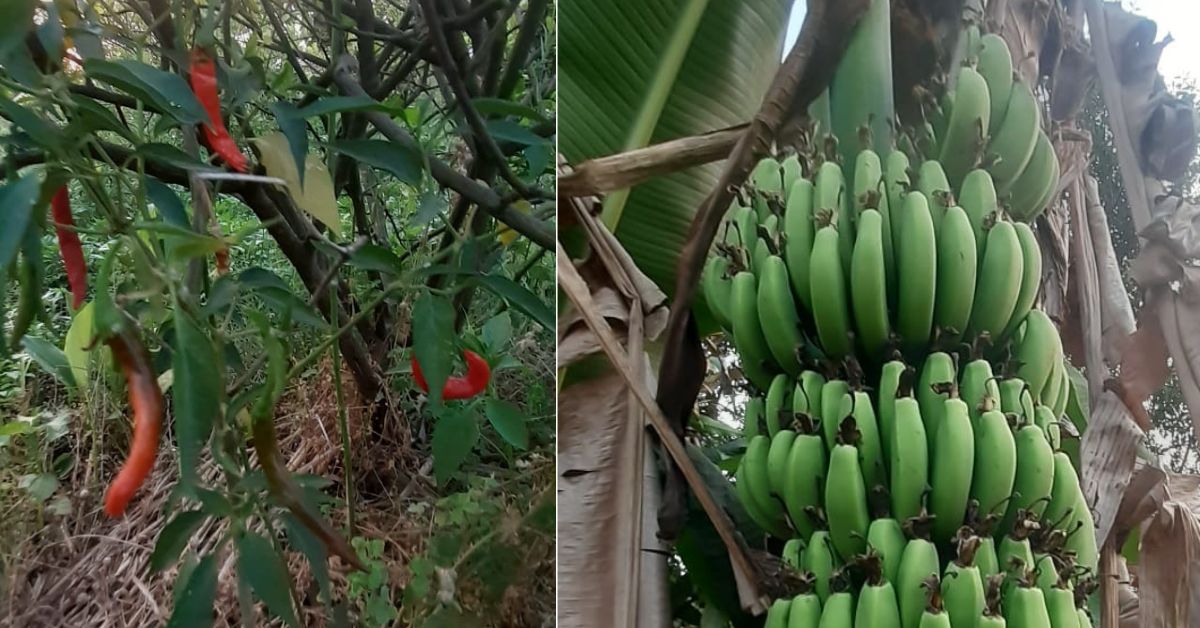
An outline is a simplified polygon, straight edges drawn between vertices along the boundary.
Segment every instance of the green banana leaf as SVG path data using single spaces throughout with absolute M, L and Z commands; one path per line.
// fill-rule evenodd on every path
M 744 123 L 756 112 L 780 62 L 785 29 L 793 0 L 573 0 L 560 3 L 559 54 L 559 147 L 571 164 Z M 602 216 L 642 271 L 667 292 L 673 292 L 676 263 L 694 213 L 717 179 L 721 164 L 709 164 L 650 180 L 630 189 L 607 194 Z

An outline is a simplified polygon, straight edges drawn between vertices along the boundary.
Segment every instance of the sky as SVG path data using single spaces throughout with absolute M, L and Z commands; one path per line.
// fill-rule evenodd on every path
M 1200 77 L 1200 3 L 1192 0 L 1123 0 L 1122 4 L 1135 13 L 1153 20 L 1158 23 L 1158 36 L 1160 40 L 1170 32 L 1175 40 L 1165 48 L 1159 67 L 1160 72 L 1167 80 L 1184 76 Z M 786 33 L 784 51 L 790 50 L 798 35 L 807 3 L 803 0 L 796 0 Z

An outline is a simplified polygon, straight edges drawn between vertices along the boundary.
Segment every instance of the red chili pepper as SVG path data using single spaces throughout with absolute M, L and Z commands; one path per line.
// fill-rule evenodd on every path
M 144 482 L 152 470 L 158 445 L 164 408 L 163 397 L 146 350 L 136 338 L 124 332 L 118 332 L 106 341 L 125 376 L 134 419 L 133 437 L 127 460 L 116 477 L 110 485 L 105 498 L 105 513 L 111 517 L 121 516 L 135 493 Z
M 87 290 L 87 269 L 80 238 L 75 230 L 67 228 L 74 226 L 68 190 L 66 184 L 57 190 L 52 200 L 51 207 L 61 256 L 63 260 L 72 297 L 72 308 L 78 310 L 86 298 Z
M 490 380 L 490 368 L 487 362 L 475 352 L 468 350 L 464 350 L 463 355 L 467 365 L 467 372 L 465 376 L 452 376 L 447 379 L 442 392 L 443 399 L 447 400 L 466 399 L 476 396 L 485 390 Z M 412 371 L 415 383 L 428 394 L 429 388 L 416 357 L 415 353 L 411 358 Z
M 203 125 L 204 134 L 210 149 L 235 170 L 244 174 L 247 170 L 247 160 L 228 133 L 221 114 L 215 63 L 203 48 L 197 47 L 191 50 L 190 80 L 193 91 L 209 117 L 209 122 Z

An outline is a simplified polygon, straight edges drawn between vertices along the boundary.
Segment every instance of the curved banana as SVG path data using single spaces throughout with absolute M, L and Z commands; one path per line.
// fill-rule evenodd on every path
M 1089 612 L 1083 608 L 1077 608 L 1076 610 L 1079 623 L 1079 628 L 1093 628 L 1093 624 Z
M 927 594 L 924 582 L 932 576 L 936 577 L 941 571 L 936 546 L 929 540 L 917 537 L 910 540 L 905 547 L 901 559 L 899 571 L 895 585 L 895 590 L 901 617 L 901 627 L 906 628 L 918 628 L 921 622 L 921 617 L 926 607 Z
M 829 461 L 824 500 L 831 538 L 835 547 L 841 556 L 853 556 L 865 551 L 865 539 L 870 518 L 867 507 L 866 489 L 860 467 L 858 447 L 850 444 L 839 444 L 834 447 Z
M 815 238 L 810 263 L 810 283 L 813 317 L 821 345 L 828 357 L 835 360 L 843 358 L 852 352 L 849 306 L 846 291 L 845 273 L 841 261 L 839 234 L 837 228 L 830 225 L 819 228 Z
M 861 472 L 865 487 L 869 493 L 878 486 L 886 486 L 886 468 L 883 461 L 881 439 L 876 415 L 869 394 L 860 390 L 853 393 L 853 406 L 852 415 L 859 433 L 859 441 L 856 446 L 858 450 Z
M 801 592 L 793 598 L 789 613 L 788 628 L 817 628 L 819 624 L 822 610 L 820 597 L 814 592 Z
M 786 462 L 786 473 L 783 478 L 782 496 L 794 528 L 802 538 L 808 539 L 816 529 L 809 511 L 810 508 L 818 509 L 822 508 L 822 497 L 825 485 L 826 469 L 825 447 L 821 436 L 814 433 L 799 433 L 795 438 Z
M 1064 547 L 1075 554 L 1077 565 L 1085 568 L 1093 574 L 1097 574 L 1098 558 L 1098 551 L 1096 535 L 1096 528 L 1093 516 L 1085 498 L 1081 493 L 1068 529 L 1069 535 Z
M 754 523 L 766 533 L 772 534 L 778 537 L 782 534 L 787 537 L 787 530 L 782 521 L 774 518 L 760 508 L 759 503 L 751 486 L 751 482 L 746 479 L 746 464 L 744 458 L 735 472 L 735 492 L 744 509 Z
M 975 298 L 967 333 L 974 335 L 986 333 L 996 341 L 1009 322 L 1019 297 L 1021 287 L 1023 256 L 1019 239 L 1012 224 L 1003 220 L 994 224 L 988 233 L 984 256 L 977 278 Z
M 986 244 L 986 226 L 992 224 L 998 205 L 997 195 L 991 175 L 984 169 L 974 169 L 966 175 L 961 186 L 957 200 L 959 204 L 966 213 L 971 225 L 976 247 L 976 257 L 977 263 L 983 260 Z
M 941 582 L 941 593 L 951 628 L 975 628 L 983 612 L 985 605 L 983 582 L 979 568 L 974 565 L 974 554 L 978 538 L 973 537 L 960 542 L 957 557 L 948 564 Z
M 1048 612 L 1049 626 L 1053 628 L 1065 627 L 1078 628 L 1078 617 L 1074 600 L 1074 592 L 1065 586 L 1055 586 L 1043 590 L 1046 607 Z
M 976 287 L 977 263 L 977 250 L 971 223 L 964 209 L 953 205 L 948 209 L 938 236 L 937 267 L 937 283 L 935 295 L 934 322 L 948 339 L 958 340 L 965 331 L 971 314 Z
M 853 594 L 848 591 L 839 591 L 831 594 L 824 604 L 818 628 L 853 628 L 853 615 L 855 602 Z
M 750 267 L 758 241 L 758 219 L 753 209 L 734 204 L 729 211 L 725 219 L 724 234 L 724 241 L 726 245 L 738 251 L 743 255 L 741 267 Z
M 854 628 L 898 627 L 900 623 L 899 610 L 893 584 L 884 578 L 881 573 L 870 574 L 860 591 L 854 615 Z
M 908 366 L 902 361 L 896 359 L 883 364 L 878 391 L 878 408 L 877 415 L 885 461 L 890 464 L 891 443 L 894 437 L 895 411 L 896 400 L 901 377 Z
M 872 147 L 878 152 L 892 145 L 892 124 L 895 117 L 892 72 L 891 16 L 890 3 L 881 0 L 871 2 L 853 32 L 830 82 L 829 88 L 833 133 L 840 139 L 839 146 L 843 163 L 852 168 L 859 148 Z M 867 134 L 860 134 L 860 129 L 867 130 Z
M 1068 518 L 1080 502 L 1082 495 L 1079 478 L 1069 456 L 1063 452 L 1056 452 L 1053 457 L 1054 464 L 1052 488 L 1050 494 L 1050 499 L 1043 514 L 1043 520 L 1048 524 L 1064 529 L 1069 522 Z
M 1031 400 L 1028 390 L 1028 386 L 1024 380 L 1017 378 L 1010 378 L 999 381 L 1000 401 L 1000 408 L 1003 413 L 1015 415 L 1016 419 L 1015 425 L 1019 427 L 1034 421 L 1034 417 Z
M 940 233 L 941 224 L 947 209 L 954 204 L 953 197 L 953 188 L 950 183 L 942 163 L 931 159 L 922 163 L 917 174 L 917 184 L 916 189 L 925 196 L 933 224 L 935 233 Z
M 1011 528 L 1019 510 L 1027 510 L 1034 516 L 1040 517 L 1045 510 L 1046 500 L 1050 495 L 1054 477 L 1054 454 L 1041 429 L 1036 424 L 1028 424 L 1018 430 L 1014 437 L 1017 455 L 1017 466 L 1014 480 L 1013 497 L 1009 505 L 1002 529 L 1007 530 Z
M 882 217 L 876 209 L 865 209 L 859 216 L 858 231 L 851 262 L 850 285 L 857 332 L 865 356 L 880 356 L 889 340 L 890 330 L 888 314 L 888 297 L 886 271 L 883 252 Z M 869 151 L 863 151 L 860 155 L 874 154 Z
M 701 279 L 702 291 L 706 305 L 719 326 L 727 331 L 731 329 L 728 310 L 732 281 L 727 275 L 730 267 L 729 260 L 719 255 L 715 255 L 708 258 L 702 272 Z
M 802 372 L 797 386 L 793 393 L 793 414 L 806 414 L 819 422 L 821 418 L 822 406 L 822 392 L 826 382 L 825 378 L 819 373 L 809 370 Z
M 963 369 L 959 385 L 959 394 L 968 407 L 969 414 L 973 424 L 977 423 L 982 413 L 988 409 L 1000 407 L 999 389 L 993 374 L 990 362 L 984 359 L 977 359 L 968 363 Z
M 764 415 L 767 428 L 767 435 L 773 437 L 783 428 L 787 426 L 783 413 L 790 409 L 791 380 L 786 374 L 777 374 L 772 380 L 767 392 L 764 405 Z
M 900 222 L 901 240 L 897 249 L 898 261 L 898 309 L 896 317 L 896 329 L 907 352 L 916 353 L 925 347 L 930 338 L 935 300 L 937 261 L 935 231 L 925 194 L 914 191 L 907 194 Z
M 947 127 L 946 134 L 940 143 L 939 159 L 946 170 L 946 174 L 952 186 L 957 187 L 967 172 L 977 164 L 987 137 L 991 112 L 991 102 L 986 81 L 972 66 L 962 66 L 959 70 L 955 91 L 955 102 Z
M 980 571 L 981 577 L 985 579 L 1000 573 L 999 563 L 996 550 L 994 538 L 990 534 L 980 537 L 980 544 L 976 551 L 974 564 L 979 567 Z
M 949 391 L 938 392 L 934 387 L 945 387 L 956 383 L 956 370 L 953 358 L 948 353 L 936 352 L 928 355 L 922 367 L 915 392 L 920 408 L 930 452 L 935 452 L 935 444 L 943 417 L 946 412 L 946 401 L 949 397 Z
M 1001 334 L 1002 338 L 1009 338 L 1018 325 L 1022 322 L 1033 307 L 1040 289 L 1042 274 L 1042 261 L 1040 248 L 1031 227 L 1027 223 L 1018 222 L 1013 225 L 1022 253 L 1022 276 L 1017 300 L 1010 318 L 1009 322 Z
M 981 414 L 974 428 L 974 471 L 971 481 L 970 499 L 978 502 L 980 516 L 1004 514 L 1008 499 L 1011 495 L 1016 474 L 1017 456 L 1015 440 L 1004 414 L 997 410 L 989 410 Z
M 1067 368 L 1065 364 L 1063 367 L 1062 385 L 1060 387 L 1058 396 L 1052 404 L 1052 409 L 1055 417 L 1061 417 L 1065 414 L 1071 393 L 1073 384 L 1071 378 L 1067 372 Z
M 826 603 L 830 595 L 830 580 L 834 571 L 840 566 L 841 562 L 835 554 L 828 530 L 816 530 L 811 536 L 804 553 L 804 570 L 814 575 L 815 589 L 822 603 Z
M 790 609 L 792 603 L 791 599 L 784 598 L 775 600 L 769 608 L 762 628 L 787 628 Z
M 785 238 L 783 249 L 789 277 L 794 295 L 808 312 L 812 312 L 812 303 L 809 285 L 809 268 L 814 236 L 813 198 L 814 192 L 813 184 L 805 178 L 795 180 L 788 195 L 783 224 Z
M 1031 222 L 1044 210 L 1058 183 L 1060 167 L 1049 137 L 1039 129 L 1033 153 L 1024 169 L 1013 184 L 1006 202 L 1010 215 L 1020 220 Z
M 748 271 L 742 271 L 734 275 L 730 298 L 730 317 L 733 327 L 733 342 L 741 358 L 742 369 L 748 380 L 761 390 L 768 390 L 772 378 L 772 374 L 777 368 L 771 356 L 757 312 L 757 291 L 755 275 Z
M 1061 432 L 1057 420 L 1052 411 L 1049 407 L 1038 403 L 1035 407 L 1035 422 L 1043 432 L 1050 446 L 1053 451 L 1058 451 L 1061 446 Z
M 963 523 L 971 486 L 974 463 L 975 445 L 973 432 L 966 405 L 960 398 L 952 397 L 944 401 L 944 411 L 939 423 L 936 448 L 932 449 L 933 457 L 930 479 L 932 487 L 929 499 L 929 512 L 934 515 L 933 528 L 933 538 L 940 542 L 949 542 Z
M 802 569 L 802 559 L 805 543 L 802 538 L 792 538 L 785 542 L 780 557 L 784 563 L 796 570 Z
M 891 509 L 893 517 L 902 521 L 918 515 L 922 509 L 922 500 L 928 480 L 928 450 L 924 426 L 917 401 L 910 396 L 896 399 L 893 438 L 890 448 L 890 489 Z
M 768 450 L 767 465 L 767 479 L 771 500 L 777 504 L 786 505 L 784 498 L 784 483 L 788 473 L 788 460 L 792 447 L 797 435 L 793 430 L 781 430 L 771 437 Z
M 843 380 L 828 380 L 821 389 L 821 428 L 827 450 L 831 452 L 837 443 L 837 435 L 840 427 L 845 418 L 851 415 L 853 410 L 853 398 L 850 392 L 849 384 Z
M 1004 39 L 992 32 L 982 36 L 976 69 L 983 78 L 988 87 L 991 107 L 988 134 L 994 135 L 1006 114 L 1013 83 L 1013 66 L 1010 51 Z
M 1021 582 L 1011 590 L 1004 598 L 1005 617 L 1008 625 L 1014 628 L 1052 628 L 1043 592 L 1039 588 L 1026 586 Z
M 758 283 L 756 308 L 768 348 L 776 363 L 792 376 L 798 376 L 802 370 L 798 356 L 801 349 L 807 344 L 801 330 L 801 322 L 796 309 L 785 263 L 779 256 L 771 255 L 765 259 L 758 273 Z
M 898 520 L 891 518 L 879 518 L 872 521 L 868 527 L 867 538 L 867 544 L 869 551 L 873 551 L 879 555 L 882 563 L 883 576 L 889 582 L 897 582 L 901 558 L 907 542 L 902 528 Z
M 785 199 L 789 198 L 794 188 L 795 183 L 803 177 L 803 167 L 797 154 L 794 153 L 789 155 L 781 162 L 783 186 L 781 194 Z
M 1016 358 L 1019 364 L 1017 375 L 1028 384 L 1031 396 L 1035 399 L 1040 399 L 1043 390 L 1049 381 L 1056 364 L 1061 362 L 1063 352 L 1060 337 L 1057 329 L 1053 322 L 1043 311 L 1035 309 L 1030 311 L 1025 320 L 1025 334 L 1016 349 Z
M 1007 113 L 993 135 L 987 149 L 991 163 L 988 169 L 991 174 L 998 193 L 1002 196 L 1014 189 L 1014 184 L 1029 163 L 1035 149 L 1040 127 L 1039 106 L 1029 85 L 1022 81 L 1017 81 L 1012 87 L 1007 106 Z
M 898 253 L 900 249 L 900 217 L 903 211 L 905 196 L 911 187 L 911 180 L 909 172 L 910 164 L 908 156 L 902 150 L 896 149 L 888 153 L 884 164 L 883 185 L 889 211 L 890 234 L 892 241 L 893 260 L 898 263 Z
M 814 215 L 829 214 L 832 218 L 831 224 L 835 225 L 839 239 L 838 249 L 844 273 L 849 274 L 851 253 L 853 248 L 854 232 L 853 219 L 850 200 L 845 177 L 842 168 L 834 161 L 824 161 L 819 168 L 814 183 L 815 187 L 814 198 Z

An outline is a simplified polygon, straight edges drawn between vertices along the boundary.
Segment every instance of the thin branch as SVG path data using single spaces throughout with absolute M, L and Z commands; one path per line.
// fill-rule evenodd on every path
M 521 74 L 525 69 L 528 55 L 533 46 L 542 27 L 549 0 L 530 0 L 529 4 L 516 41 L 513 47 L 509 62 L 505 69 L 496 92 L 498 97 L 507 99 L 511 94 Z

